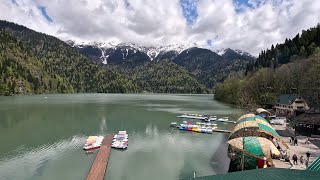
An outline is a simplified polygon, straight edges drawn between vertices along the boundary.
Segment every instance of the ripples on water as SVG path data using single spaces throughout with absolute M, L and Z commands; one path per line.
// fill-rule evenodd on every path
M 237 110 L 213 101 L 211 95 L 148 95 L 92 94 L 78 94 L 76 95 L 47 95 L 47 100 L 42 96 L 0 97 L 0 111 L 1 115 L 0 128 L 1 142 L 13 144 L 11 146 L 0 148 L 0 179 L 84 179 L 91 167 L 96 154 L 86 155 L 82 147 L 88 135 L 113 133 L 124 128 L 129 134 L 129 148 L 125 151 L 112 150 L 108 165 L 106 179 L 113 180 L 123 179 L 127 180 L 160 179 L 173 179 L 190 178 L 195 170 L 199 176 L 214 174 L 219 171 L 224 173 L 225 169 L 219 170 L 211 165 L 218 164 L 222 167 L 226 165 L 212 158 L 217 155 L 224 161 L 226 151 L 218 149 L 224 140 L 223 134 L 201 134 L 181 131 L 168 127 L 172 121 L 180 122 L 184 119 L 177 119 L 176 116 L 183 113 L 193 113 L 231 116 Z M 219 128 L 227 128 L 230 124 L 219 123 Z
M 12 152 L 15 155 L 7 154 L 0 160 L 0 171 L 1 179 L 27 179 L 25 175 L 27 174 L 32 175 L 41 175 L 42 171 L 45 167 L 46 163 L 50 160 L 57 160 L 61 158 L 64 154 L 79 150 L 79 148 L 83 146 L 83 142 L 87 139 L 83 136 L 75 136 L 69 139 L 63 139 L 52 143 L 48 143 L 36 148 L 26 148 L 22 146 L 19 147 Z M 24 171 L 24 174 L 20 173 L 15 173 L 18 171 Z

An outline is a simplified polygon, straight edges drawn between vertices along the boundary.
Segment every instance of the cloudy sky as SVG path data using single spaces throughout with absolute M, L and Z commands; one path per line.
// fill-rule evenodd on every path
M 263 49 L 269 48 L 273 44 L 283 42 L 286 37 L 291 38 L 303 30 L 316 25 L 320 20 L 320 0 L 315 0 L 0 0 L 0 19 L 10 21 L 27 26 L 32 29 L 52 35 L 64 40 L 70 39 L 88 42 L 94 41 L 103 42 L 129 42 L 144 45 L 159 45 L 196 43 L 203 47 L 214 49 L 229 48 L 240 49 L 256 55 Z

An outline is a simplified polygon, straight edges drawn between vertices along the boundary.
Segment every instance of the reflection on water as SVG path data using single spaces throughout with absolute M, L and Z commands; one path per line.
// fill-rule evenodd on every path
M 128 150 L 124 152 L 112 151 L 111 155 L 109 159 L 110 163 L 117 163 L 119 166 L 112 166 L 108 167 L 106 179 L 151 179 L 163 179 L 165 173 L 165 179 L 177 179 L 181 178 L 192 177 L 193 171 L 197 171 L 198 175 L 207 175 L 216 173 L 210 166 L 212 156 L 217 150 L 223 139 L 223 134 L 215 134 L 211 135 L 207 134 L 194 134 L 187 132 L 181 132 L 177 130 L 168 132 L 159 132 L 156 126 L 148 125 L 144 134 L 140 133 L 133 133 L 131 136 L 135 137 L 130 142 Z M 219 155 L 226 157 L 226 152 L 219 152 Z
M 73 94 L 71 95 L 48 95 L 32 96 L 0 97 L 0 143 L 0 179 L 47 179 L 51 180 L 62 179 L 85 179 L 97 153 L 87 154 L 81 149 L 88 135 L 104 135 L 110 133 L 115 133 L 119 130 L 127 130 L 129 135 L 129 146 L 127 150 L 123 151 L 112 150 L 109 159 L 106 179 L 111 180 L 130 179 L 178 179 L 191 177 L 195 170 L 199 176 L 225 172 L 225 166 L 223 162 L 227 157 L 226 151 L 220 148 L 224 141 L 224 135 L 217 133 L 211 134 L 200 134 L 180 131 L 169 126 L 172 121 L 181 122 L 176 116 L 182 113 L 197 113 L 201 114 L 226 115 L 232 119 L 236 117 L 237 110 L 212 100 L 212 95 L 175 95 L 99 94 Z M 232 124 L 218 123 L 218 127 L 230 129 Z M 214 165 L 219 164 L 219 168 Z

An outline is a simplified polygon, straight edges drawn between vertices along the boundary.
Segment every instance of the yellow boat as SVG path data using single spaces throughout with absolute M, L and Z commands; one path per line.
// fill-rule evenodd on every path
M 192 131 L 195 132 L 201 132 L 201 129 L 199 128 L 192 128 Z

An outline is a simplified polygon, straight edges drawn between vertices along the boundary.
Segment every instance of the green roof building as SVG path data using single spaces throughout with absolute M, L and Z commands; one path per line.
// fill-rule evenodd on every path
M 275 108 L 276 110 L 276 114 L 277 116 L 288 117 L 292 117 L 297 115 L 309 109 L 309 106 L 305 99 L 298 95 L 286 94 L 281 94 L 277 100 Z

